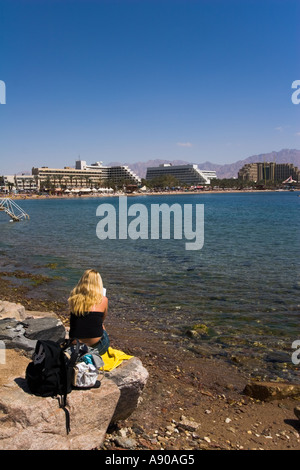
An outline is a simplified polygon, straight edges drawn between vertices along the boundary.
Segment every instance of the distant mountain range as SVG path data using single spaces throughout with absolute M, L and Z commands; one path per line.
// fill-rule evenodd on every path
M 207 161 L 203 163 L 190 162 L 179 160 L 162 160 L 158 159 L 141 162 L 132 163 L 110 162 L 108 166 L 121 165 L 128 165 L 130 169 L 143 179 L 146 175 L 147 167 L 156 166 L 165 163 L 171 163 L 174 165 L 197 164 L 200 170 L 212 170 L 216 172 L 218 178 L 228 178 L 237 177 L 239 171 L 246 163 L 264 162 L 291 163 L 299 168 L 300 168 L 300 150 L 294 149 L 283 149 L 277 152 L 273 151 L 269 153 L 254 155 L 242 160 L 239 160 L 235 163 L 220 165 L 222 164 L 215 164 Z

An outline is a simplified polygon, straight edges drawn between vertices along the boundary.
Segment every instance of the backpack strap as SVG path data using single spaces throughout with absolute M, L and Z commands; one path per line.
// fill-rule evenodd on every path
M 66 399 L 67 395 L 66 394 L 64 395 L 56 397 L 58 398 L 59 406 L 65 412 L 66 422 L 66 431 L 68 435 L 70 431 L 70 415 L 69 410 L 65 407 L 67 406 Z
M 70 358 L 69 367 L 71 367 L 73 368 L 76 363 L 77 360 L 80 353 L 80 348 L 81 344 L 79 340 L 76 338 L 69 340 L 70 342 L 68 346 L 73 345 L 73 343 L 76 339 L 76 346 L 74 350 L 73 350 Z M 65 347 L 64 349 L 66 349 Z
M 63 352 L 72 345 L 76 339 L 76 347 L 72 352 L 70 358 L 68 366 L 67 376 L 66 381 L 71 380 L 73 369 L 75 365 L 80 354 L 80 348 L 81 342 L 76 338 L 70 339 L 61 344 L 62 350 Z M 65 413 L 66 417 L 66 431 L 68 435 L 70 431 L 70 415 L 69 411 L 66 406 L 67 406 L 67 397 L 68 391 L 66 389 L 64 394 L 58 397 L 59 403 L 59 407 L 63 409 Z

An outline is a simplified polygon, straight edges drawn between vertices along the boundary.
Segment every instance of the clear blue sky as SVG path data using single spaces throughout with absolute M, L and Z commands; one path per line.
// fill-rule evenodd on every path
M 180 159 L 192 162 L 230 163 L 251 155 L 289 148 L 300 148 L 300 106 L 291 103 L 292 81 L 300 80 L 299 59 L 299 30 L 300 0 L 208 0 L 204 1 L 150 0 L 95 1 L 89 0 L 0 0 L 0 45 L 1 49 L 0 78 L 6 85 L 6 105 L 0 105 L 0 175 L 30 170 L 34 166 L 62 167 L 73 164 L 78 157 L 90 163 L 97 161 L 108 163 L 113 161 L 132 162 L 154 159 Z

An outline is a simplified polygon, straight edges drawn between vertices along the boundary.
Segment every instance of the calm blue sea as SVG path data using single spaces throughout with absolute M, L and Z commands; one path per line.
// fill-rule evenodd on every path
M 101 272 L 108 296 L 132 306 L 124 312 L 131 320 L 150 320 L 145 327 L 152 328 L 166 340 L 176 341 L 196 354 L 226 358 L 252 375 L 300 381 L 297 366 L 292 363 L 292 343 L 300 338 L 299 317 L 299 235 L 300 224 L 299 211 L 300 201 L 299 192 L 264 192 L 260 193 L 193 194 L 162 196 L 139 196 L 127 198 L 128 206 L 139 203 L 144 205 L 150 214 L 152 204 L 180 204 L 183 210 L 185 204 L 204 204 L 204 247 L 199 251 L 186 251 L 185 240 L 150 240 L 100 240 L 95 233 L 100 218 L 96 216 L 97 207 L 104 203 L 113 204 L 118 212 L 119 197 L 28 200 L 17 201 L 30 216 L 30 220 L 12 224 L 4 213 L 0 214 L 0 270 L 9 272 L 17 270 L 50 276 L 54 280 L 39 287 L 39 294 L 47 299 L 66 300 L 69 292 L 86 268 L 95 268 Z M 191 338 L 185 333 L 200 324 L 205 325 L 207 334 Z

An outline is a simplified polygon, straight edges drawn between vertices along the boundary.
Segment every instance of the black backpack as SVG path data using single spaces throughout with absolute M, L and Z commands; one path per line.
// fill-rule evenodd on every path
M 78 340 L 70 355 L 66 353 L 66 349 L 69 348 L 74 340 L 68 340 L 62 343 L 58 343 L 50 340 L 38 340 L 36 344 L 33 356 L 33 361 L 28 364 L 25 375 L 29 389 L 34 394 L 43 397 L 57 397 L 59 401 L 59 406 L 64 409 L 66 416 L 66 422 L 67 434 L 70 430 L 70 420 L 69 413 L 66 407 L 66 397 L 72 390 L 72 379 L 74 366 L 82 352 L 80 344 Z

